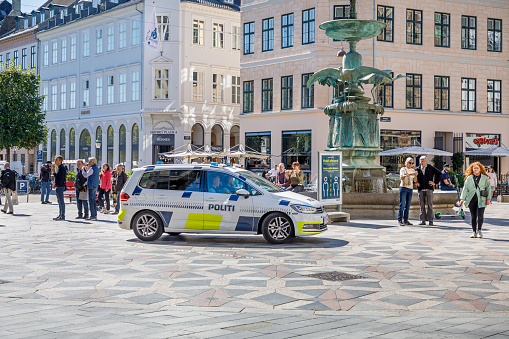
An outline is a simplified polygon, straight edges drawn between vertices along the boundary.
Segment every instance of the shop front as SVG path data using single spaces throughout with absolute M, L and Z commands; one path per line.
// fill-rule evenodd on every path
M 271 155 L 271 132 L 254 132 L 250 133 L 245 133 L 245 141 L 246 151 L 252 151 L 260 153 L 266 155 Z M 270 158 L 264 159 L 258 159 L 248 158 L 245 165 L 248 170 L 261 174 L 265 169 L 270 170 Z
M 483 149 L 487 149 L 495 147 L 499 147 L 501 144 L 500 140 L 501 136 L 500 134 L 467 133 L 465 135 L 465 150 L 470 151 Z M 497 157 L 487 156 L 465 156 L 465 164 L 467 168 L 471 162 L 472 163 L 478 161 L 482 163 L 485 166 L 492 166 L 497 174 L 499 171 L 499 162 Z
M 417 146 L 421 144 L 421 131 L 403 130 L 392 130 L 380 129 L 380 145 L 383 151 L 398 148 L 413 146 Z M 397 173 L 404 163 L 407 156 L 402 154 L 397 156 L 380 156 L 380 164 L 385 167 L 387 173 Z
M 156 131 L 152 131 L 153 159 L 153 165 L 159 161 L 164 161 L 165 158 L 160 155 L 163 153 L 170 152 L 174 150 L 175 144 L 175 135 L 176 131 L 158 130 Z

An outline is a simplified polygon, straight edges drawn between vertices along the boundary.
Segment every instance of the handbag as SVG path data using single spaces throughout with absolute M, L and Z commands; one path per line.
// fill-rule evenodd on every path
M 474 183 L 477 189 L 479 189 L 480 195 L 482 197 L 488 197 L 488 191 L 486 190 L 481 190 L 479 186 L 478 187 L 478 183 L 477 183 L 474 178 Z
M 18 205 L 19 203 L 18 195 L 16 191 L 11 191 L 12 193 L 11 201 L 13 205 Z
M 78 199 L 81 200 L 88 200 L 88 193 L 85 187 L 83 190 L 79 192 Z

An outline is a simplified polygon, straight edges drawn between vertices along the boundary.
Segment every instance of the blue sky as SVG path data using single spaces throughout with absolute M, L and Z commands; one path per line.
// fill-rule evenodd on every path
M 42 5 L 45 1 L 43 0 L 21 0 L 21 11 L 24 13 L 29 13 L 33 10 L 36 9 Z M 8 0 L 11 2 L 12 2 L 12 0 Z

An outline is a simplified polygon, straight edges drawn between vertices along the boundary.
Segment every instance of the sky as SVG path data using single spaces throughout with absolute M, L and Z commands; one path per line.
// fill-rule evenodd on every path
M 43 0 L 21 0 L 21 11 L 24 13 L 29 13 L 33 10 L 36 9 L 42 5 L 45 1 Z M 12 0 L 10 0 L 8 1 L 12 3 Z

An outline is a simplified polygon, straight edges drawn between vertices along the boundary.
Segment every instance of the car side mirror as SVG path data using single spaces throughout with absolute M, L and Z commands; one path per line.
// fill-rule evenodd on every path
M 245 189 L 238 189 L 236 192 L 237 195 L 240 196 L 241 196 L 247 199 L 250 195 L 250 193 Z

